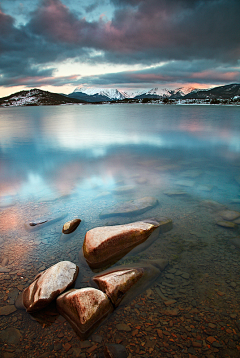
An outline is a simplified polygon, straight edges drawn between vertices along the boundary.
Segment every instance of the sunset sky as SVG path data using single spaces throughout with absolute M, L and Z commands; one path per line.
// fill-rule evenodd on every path
M 25 89 L 36 88 L 63 93 L 70 93 L 78 86 L 108 87 L 126 90 L 159 87 L 163 88 L 192 87 L 202 88 L 240 82 L 240 0 L 81 0 L 0 0 L 0 97 Z

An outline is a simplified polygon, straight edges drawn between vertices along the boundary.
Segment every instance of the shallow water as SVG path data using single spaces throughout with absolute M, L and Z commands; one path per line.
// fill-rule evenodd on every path
M 37 273 L 62 260 L 70 260 L 81 266 L 78 287 L 85 287 L 93 273 L 82 261 L 79 256 L 86 231 L 97 226 L 121 224 L 153 217 L 164 216 L 172 218 L 174 226 L 172 230 L 160 236 L 153 244 L 122 259 L 118 264 L 131 264 L 142 259 L 168 258 L 169 265 L 158 280 L 125 308 L 120 307 L 107 322 L 96 331 L 99 338 L 90 337 L 89 342 L 81 343 L 66 321 L 52 309 L 41 319 L 34 320 L 29 314 L 18 310 L 1 318 L 0 327 L 2 331 L 12 326 L 22 334 L 17 343 L 1 342 L 3 357 L 34 357 L 97 356 L 106 342 L 125 344 L 130 357 L 190 357 L 239 357 L 240 328 L 239 299 L 240 293 L 239 264 L 239 224 L 234 230 L 215 225 L 221 218 L 219 212 L 225 209 L 240 211 L 240 108 L 232 106 L 207 106 L 119 104 L 115 105 L 86 105 L 9 108 L 0 110 L 0 233 L 1 261 L 7 258 L 6 272 L 0 272 L 1 292 L 1 306 L 12 305 L 17 294 L 27 287 Z M 123 201 L 141 198 L 146 196 L 152 196 L 158 199 L 159 205 L 141 215 L 100 219 L 99 214 L 105 209 Z M 61 236 L 61 230 L 64 222 L 79 217 L 82 221 L 75 234 Z M 24 224 L 41 219 L 57 218 L 62 215 L 62 219 L 48 224 L 38 230 L 26 231 Z M 116 327 L 116 323 L 128 323 L 131 328 L 131 332 L 119 331 Z M 168 301 L 162 299 L 161 294 L 167 297 Z

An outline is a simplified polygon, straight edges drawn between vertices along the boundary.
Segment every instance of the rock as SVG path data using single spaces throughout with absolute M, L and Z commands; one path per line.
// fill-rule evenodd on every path
M 240 249 L 240 237 L 236 237 L 238 238 L 232 238 L 230 242 L 232 243 L 230 244 L 233 244 L 236 248 Z
M 75 231 L 79 225 L 81 221 L 80 219 L 75 219 L 70 221 L 69 221 L 63 225 L 62 232 L 62 233 L 67 234 L 69 234 Z
M 19 330 L 15 328 L 11 327 L 12 328 L 8 328 L 0 332 L 0 341 L 4 343 L 11 344 L 18 344 L 22 336 Z
M 123 305 L 127 303 L 132 301 L 138 294 L 140 294 L 149 288 L 158 277 L 167 265 L 169 261 L 160 259 L 161 260 L 143 260 L 137 264 L 128 267 L 118 266 L 113 269 L 109 269 L 91 278 L 90 283 L 93 287 L 96 287 L 102 290 L 106 293 L 115 307 L 121 303 Z
M 1 265 L 2 266 L 7 266 L 9 261 L 10 260 L 6 257 L 2 260 Z
M 94 288 L 85 288 L 81 289 L 73 289 L 61 295 L 57 298 L 57 308 L 59 312 L 70 324 L 81 340 L 85 340 L 107 317 L 113 310 L 113 307 L 111 303 L 106 294 L 101 291 Z
M 122 225 L 98 227 L 91 230 L 86 233 L 83 245 L 83 254 L 88 264 L 92 268 L 100 268 L 116 261 L 132 250 L 133 248 L 147 240 L 148 238 L 155 229 L 159 227 L 159 223 L 157 221 L 149 220 Z
M 119 344 L 106 344 L 106 346 L 104 348 L 104 352 L 105 358 L 127 358 L 128 356 L 128 354 L 125 347 L 123 345 Z
M 122 268 L 124 269 L 115 270 L 112 272 L 105 274 L 101 274 L 94 277 L 93 280 L 96 283 L 100 290 L 107 294 L 107 295 L 116 308 L 122 300 L 127 291 L 143 276 L 143 269 L 139 268 L 133 269 L 126 269 Z
M 114 194 L 118 194 L 121 195 L 127 193 L 127 194 L 133 192 L 135 189 L 135 187 L 131 185 L 126 185 L 124 186 L 120 186 L 112 190 L 113 195 Z
M 210 209 L 212 211 L 219 210 L 224 208 L 226 207 L 222 204 L 218 202 L 211 200 L 203 200 L 202 202 L 201 200 L 200 206 L 205 207 L 208 209 Z
M 124 323 L 119 323 L 121 324 L 117 324 L 116 327 L 119 331 L 121 331 L 130 332 L 131 330 L 131 329 L 128 325 Z
M 44 308 L 60 294 L 74 283 L 77 277 L 79 270 L 78 266 L 73 263 L 69 261 L 61 261 L 36 276 L 34 280 L 30 286 L 23 291 L 23 303 L 27 311 L 30 312 L 38 310 Z
M 171 219 L 164 217 L 159 217 L 161 218 L 157 218 L 157 220 L 159 223 L 159 233 L 161 234 L 169 231 L 173 228 L 173 224 L 172 219 Z
M 235 229 L 239 226 L 235 223 L 230 221 L 218 221 L 216 224 L 219 226 L 232 229 Z
M 193 187 L 195 184 L 193 180 L 179 180 L 175 183 L 178 185 L 188 187 Z
M 5 315 L 3 316 L 8 315 L 16 311 L 16 307 L 13 305 L 5 305 L 7 306 L 0 307 L 0 316 Z
M 10 269 L 9 269 L 5 267 L 0 267 L 0 273 L 6 273 L 10 272 Z
M 34 220 L 24 224 L 25 229 L 29 232 L 35 231 L 44 227 L 48 225 L 50 225 L 54 223 L 64 219 L 68 214 L 67 213 L 63 213 L 60 215 L 58 215 L 48 218 Z
M 184 191 L 180 190 L 176 190 L 174 191 L 168 191 L 164 192 L 164 194 L 171 197 L 172 196 L 184 196 L 188 195 L 188 193 Z
M 145 197 L 143 198 L 129 201 L 118 204 L 111 208 L 105 210 L 98 216 L 102 219 L 107 217 L 116 216 L 132 216 L 141 214 L 151 209 L 157 205 L 158 204 L 158 200 L 152 197 Z
M 222 218 L 223 220 L 232 221 L 238 219 L 240 216 L 240 212 L 228 210 L 224 210 L 224 211 L 219 212 L 219 214 Z
M 211 185 L 206 185 L 208 184 L 204 185 L 199 185 L 197 189 L 201 191 L 208 191 L 208 192 L 212 190 L 213 188 L 213 186 Z

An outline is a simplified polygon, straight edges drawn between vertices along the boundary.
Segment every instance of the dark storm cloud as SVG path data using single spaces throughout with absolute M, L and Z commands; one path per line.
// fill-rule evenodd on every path
M 94 21 L 89 21 L 72 11 L 59 0 L 42 0 L 39 5 L 30 15 L 29 21 L 23 26 L 17 28 L 12 17 L 0 12 L 0 30 L 3 35 L 0 39 L 0 65 L 1 83 L 7 85 L 14 85 L 19 78 L 30 77 L 51 77 L 54 73 L 54 62 L 59 62 L 71 58 L 77 58 L 81 61 L 129 64 L 135 63 L 148 65 L 165 61 L 174 61 L 175 67 L 173 74 L 159 72 L 158 78 L 165 80 L 182 76 L 183 71 L 179 74 L 179 66 L 183 63 L 187 66 L 192 62 L 210 64 L 214 63 L 218 69 L 206 68 L 212 75 L 218 72 L 223 77 L 223 71 L 224 65 L 229 78 L 230 72 L 227 67 L 236 65 L 240 55 L 240 23 L 239 19 L 240 7 L 240 0 L 131 0 L 110 0 L 115 9 L 112 20 L 106 20 L 102 17 Z M 185 73 L 185 82 L 192 78 L 204 77 L 201 67 Z M 95 56 L 89 55 L 92 50 L 101 51 L 101 55 Z M 95 1 L 92 10 L 99 4 Z M 44 64 L 49 67 L 44 70 Z M 141 73 L 143 79 L 146 74 Z
M 240 82 L 240 76 L 239 69 L 235 67 L 230 67 L 226 68 L 225 66 L 214 61 L 205 60 L 197 61 L 172 61 L 168 63 L 143 70 L 133 71 L 126 71 L 115 73 L 82 77 L 78 82 L 80 84 L 88 83 L 90 85 L 102 86 L 107 85 L 120 85 L 129 84 L 138 85 L 142 83 L 148 83 L 148 85 L 160 84 L 165 84 L 169 82 L 176 83 L 174 82 L 185 83 L 187 77 L 187 82 L 192 83 L 217 84 L 225 82 Z

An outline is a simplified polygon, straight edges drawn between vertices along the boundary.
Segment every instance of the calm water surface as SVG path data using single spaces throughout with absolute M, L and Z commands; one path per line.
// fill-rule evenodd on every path
M 107 322 L 96 331 L 97 338 L 91 337 L 85 345 L 80 342 L 68 323 L 51 308 L 44 314 L 33 317 L 23 311 L 18 310 L 8 315 L 1 316 L 1 332 L 14 327 L 15 342 L 0 333 L 0 341 L 3 357 L 99 357 L 105 343 L 122 343 L 127 349 L 129 357 L 239 357 L 240 324 L 239 303 L 240 290 L 239 261 L 240 256 L 239 219 L 235 220 L 236 228 L 230 229 L 215 224 L 223 219 L 220 213 L 224 210 L 240 211 L 240 108 L 232 106 L 176 106 L 160 105 L 121 104 L 115 105 L 87 105 L 32 107 L 0 109 L 0 281 L 1 285 L 0 306 L 12 306 L 18 293 L 30 284 L 37 273 L 62 260 L 69 260 L 81 266 L 78 287 L 86 287 L 93 272 L 79 262 L 79 256 L 86 231 L 97 226 L 122 224 L 162 215 L 172 219 L 174 226 L 172 230 L 160 236 L 157 241 L 145 250 L 121 260 L 118 264 L 123 264 L 159 258 L 167 258 L 170 263 L 156 283 L 127 306 L 119 308 Z M 98 218 L 101 211 L 118 203 L 151 195 L 159 200 L 159 205 L 143 214 L 131 217 Z M 23 225 L 43 218 L 54 218 L 62 215 L 63 219 L 36 231 L 28 232 Z M 82 221 L 77 231 L 66 240 L 61 234 L 62 224 L 78 216 Z M 116 323 L 128 323 L 132 332 L 117 331 Z M 159 292 L 168 300 L 163 300 Z

